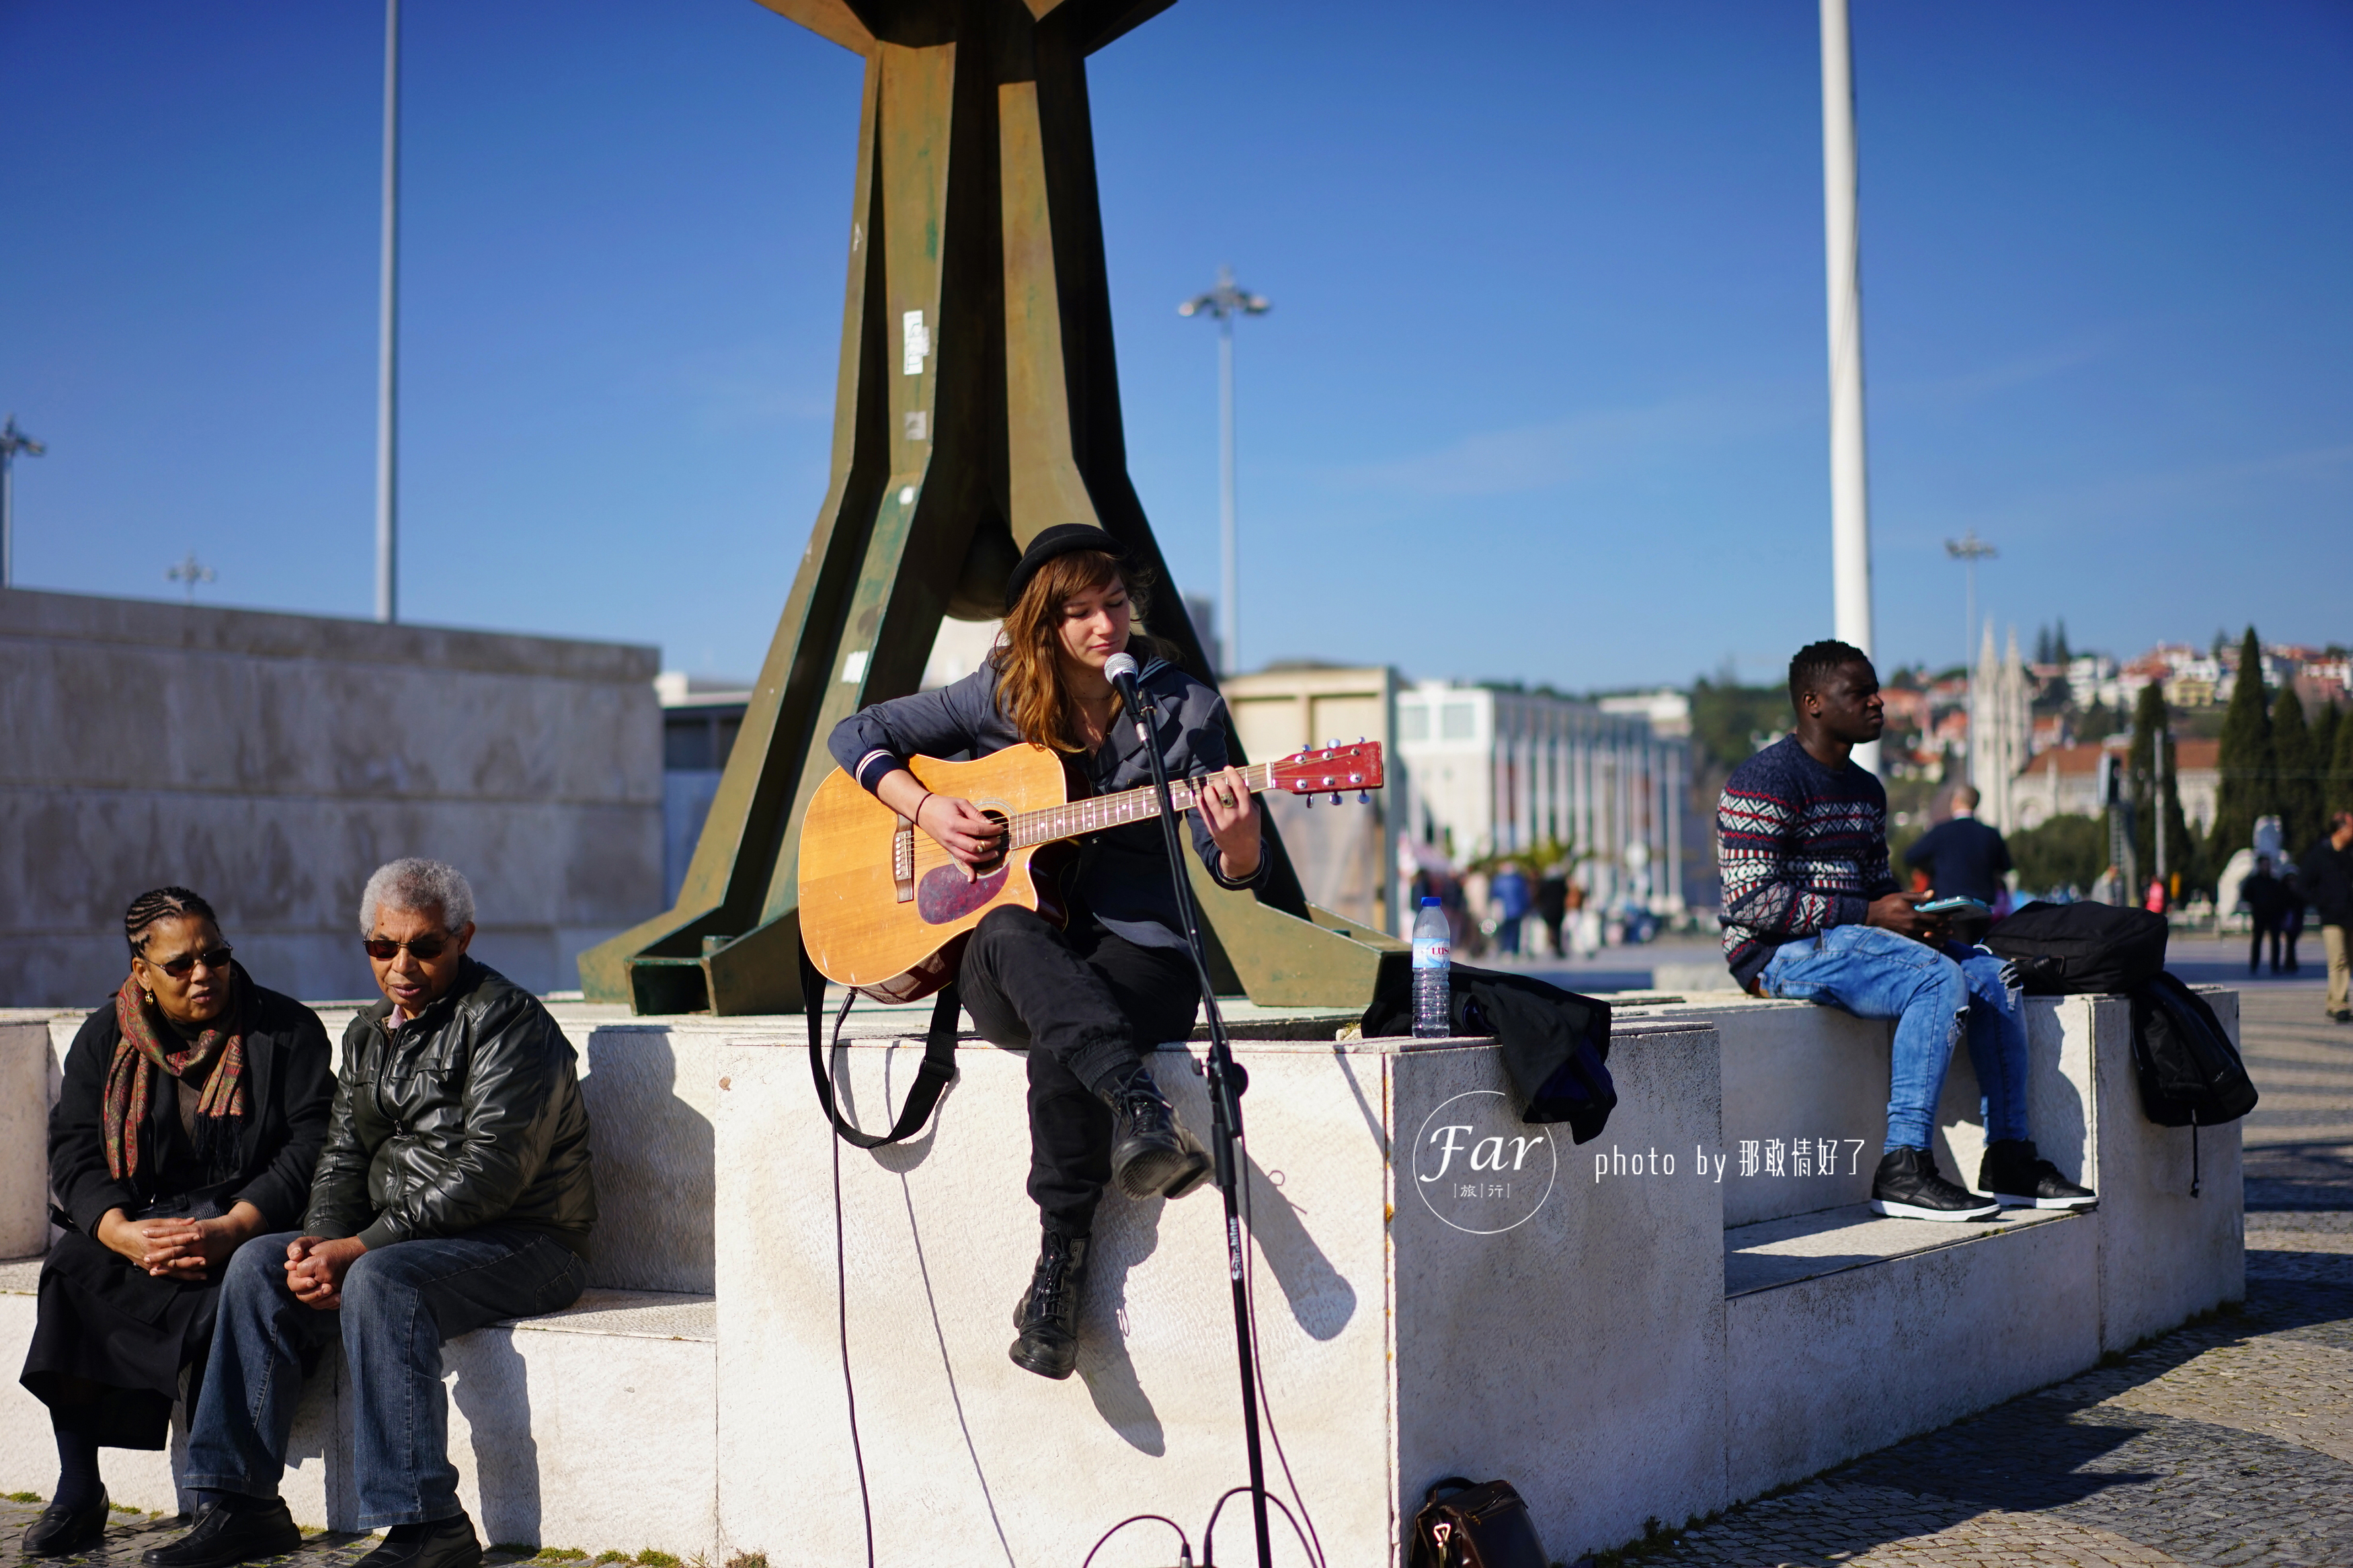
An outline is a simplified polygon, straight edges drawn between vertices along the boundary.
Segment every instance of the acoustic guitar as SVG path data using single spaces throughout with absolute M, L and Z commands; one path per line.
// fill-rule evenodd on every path
M 879 1001 L 906 1002 L 932 994 L 954 977 L 965 935 L 992 910 L 1010 906 L 1031 909 L 1060 923 L 1066 918 L 1053 875 L 1036 862 L 1041 849 L 1089 833 L 1158 816 L 1157 794 L 1150 787 L 1071 800 L 1063 760 L 1047 748 L 1024 743 L 965 763 L 913 757 L 908 768 L 928 790 L 965 800 L 1008 829 L 1004 851 L 973 878 L 934 840 L 837 769 L 819 784 L 804 819 L 799 857 L 799 909 L 803 942 L 819 972 Z M 1382 749 L 1376 742 L 1311 750 L 1240 770 L 1251 793 L 1285 792 L 1300 795 L 1375 789 L 1383 784 Z M 1171 779 L 1171 797 L 1179 813 L 1194 809 L 1194 781 Z

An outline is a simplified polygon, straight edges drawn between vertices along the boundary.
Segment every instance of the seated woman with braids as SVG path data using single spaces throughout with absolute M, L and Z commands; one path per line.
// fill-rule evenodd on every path
M 50 1408 L 61 1473 L 50 1504 L 22 1539 L 28 1556 L 67 1556 L 91 1550 L 104 1532 L 110 1503 L 98 1469 L 98 1447 L 164 1449 L 170 1410 L 193 1366 L 192 1397 L 211 1338 L 222 1266 L 247 1238 L 292 1225 L 302 1210 L 325 1136 L 333 1088 L 332 1052 L 320 1018 L 295 1000 L 258 986 L 232 956 L 209 904 L 189 889 L 169 886 L 141 895 L 124 917 L 132 972 L 113 998 L 89 1016 L 69 1051 L 48 1133 L 50 1186 L 65 1234 L 49 1252 L 39 1278 L 37 1324 L 20 1382 Z
M 1188 1038 L 1200 1003 L 1160 826 L 1142 820 L 1088 835 L 1065 892 L 1071 910 L 1065 928 L 1018 906 L 994 910 L 975 927 L 959 963 L 960 998 L 986 1039 L 1027 1052 L 1031 1153 L 1029 1193 L 1041 1213 L 1041 1246 L 1029 1287 L 1018 1303 L 1011 1360 L 1029 1372 L 1058 1380 L 1072 1373 L 1094 1209 L 1110 1182 L 1131 1199 L 1177 1198 L 1199 1186 L 1212 1162 L 1156 1086 L 1145 1058 L 1158 1043 Z M 1141 685 L 1156 701 L 1157 745 L 1171 777 L 1201 780 L 1198 810 L 1190 824 L 1195 850 L 1215 880 L 1229 889 L 1253 885 L 1266 874 L 1260 809 L 1239 772 L 1229 766 L 1222 699 L 1173 666 L 1140 627 L 1144 583 L 1106 531 L 1064 523 L 1040 531 L 1009 576 L 1002 643 L 978 672 L 945 689 L 877 704 L 842 721 L 828 738 L 831 753 L 860 783 L 971 870 L 1002 853 L 1002 825 L 968 801 L 929 793 L 905 766 L 912 756 L 979 757 L 1024 742 L 1061 752 L 1082 795 L 1115 793 L 1152 782 L 1140 727 L 1118 717 L 1120 700 L 1103 668 L 1122 650 L 1142 658 Z

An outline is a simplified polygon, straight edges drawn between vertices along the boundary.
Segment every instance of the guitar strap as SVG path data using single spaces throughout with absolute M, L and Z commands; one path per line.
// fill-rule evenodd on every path
M 801 983 L 807 1007 L 810 1065 L 818 1098 L 835 1131 L 843 1141 L 858 1148 L 871 1149 L 900 1142 L 918 1132 L 930 1118 L 946 1086 L 955 1078 L 955 1055 L 960 1006 L 957 986 L 952 982 L 937 994 L 922 1060 L 913 1083 L 888 1135 L 867 1133 L 845 1120 L 839 1110 L 832 1079 L 826 1061 L 823 1034 L 823 1016 L 827 980 L 816 967 L 803 945 L 798 953 Z M 845 996 L 842 1013 L 845 1020 L 855 991 Z

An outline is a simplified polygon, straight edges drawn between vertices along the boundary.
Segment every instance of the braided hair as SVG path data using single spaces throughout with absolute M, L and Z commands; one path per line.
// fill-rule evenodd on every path
M 195 917 L 218 925 L 217 918 L 211 905 L 198 894 L 183 887 L 168 886 L 145 891 L 132 902 L 124 916 L 124 933 L 133 957 L 142 953 L 151 926 L 161 920 L 176 917 Z

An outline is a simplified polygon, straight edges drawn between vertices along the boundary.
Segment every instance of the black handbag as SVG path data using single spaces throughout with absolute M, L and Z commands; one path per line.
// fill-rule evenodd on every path
M 1410 1568 L 1551 1568 L 1550 1561 L 1536 1533 L 1524 1500 L 1508 1481 L 1498 1479 L 1477 1485 L 1461 1477 L 1447 1477 L 1433 1484 L 1414 1521 Z

